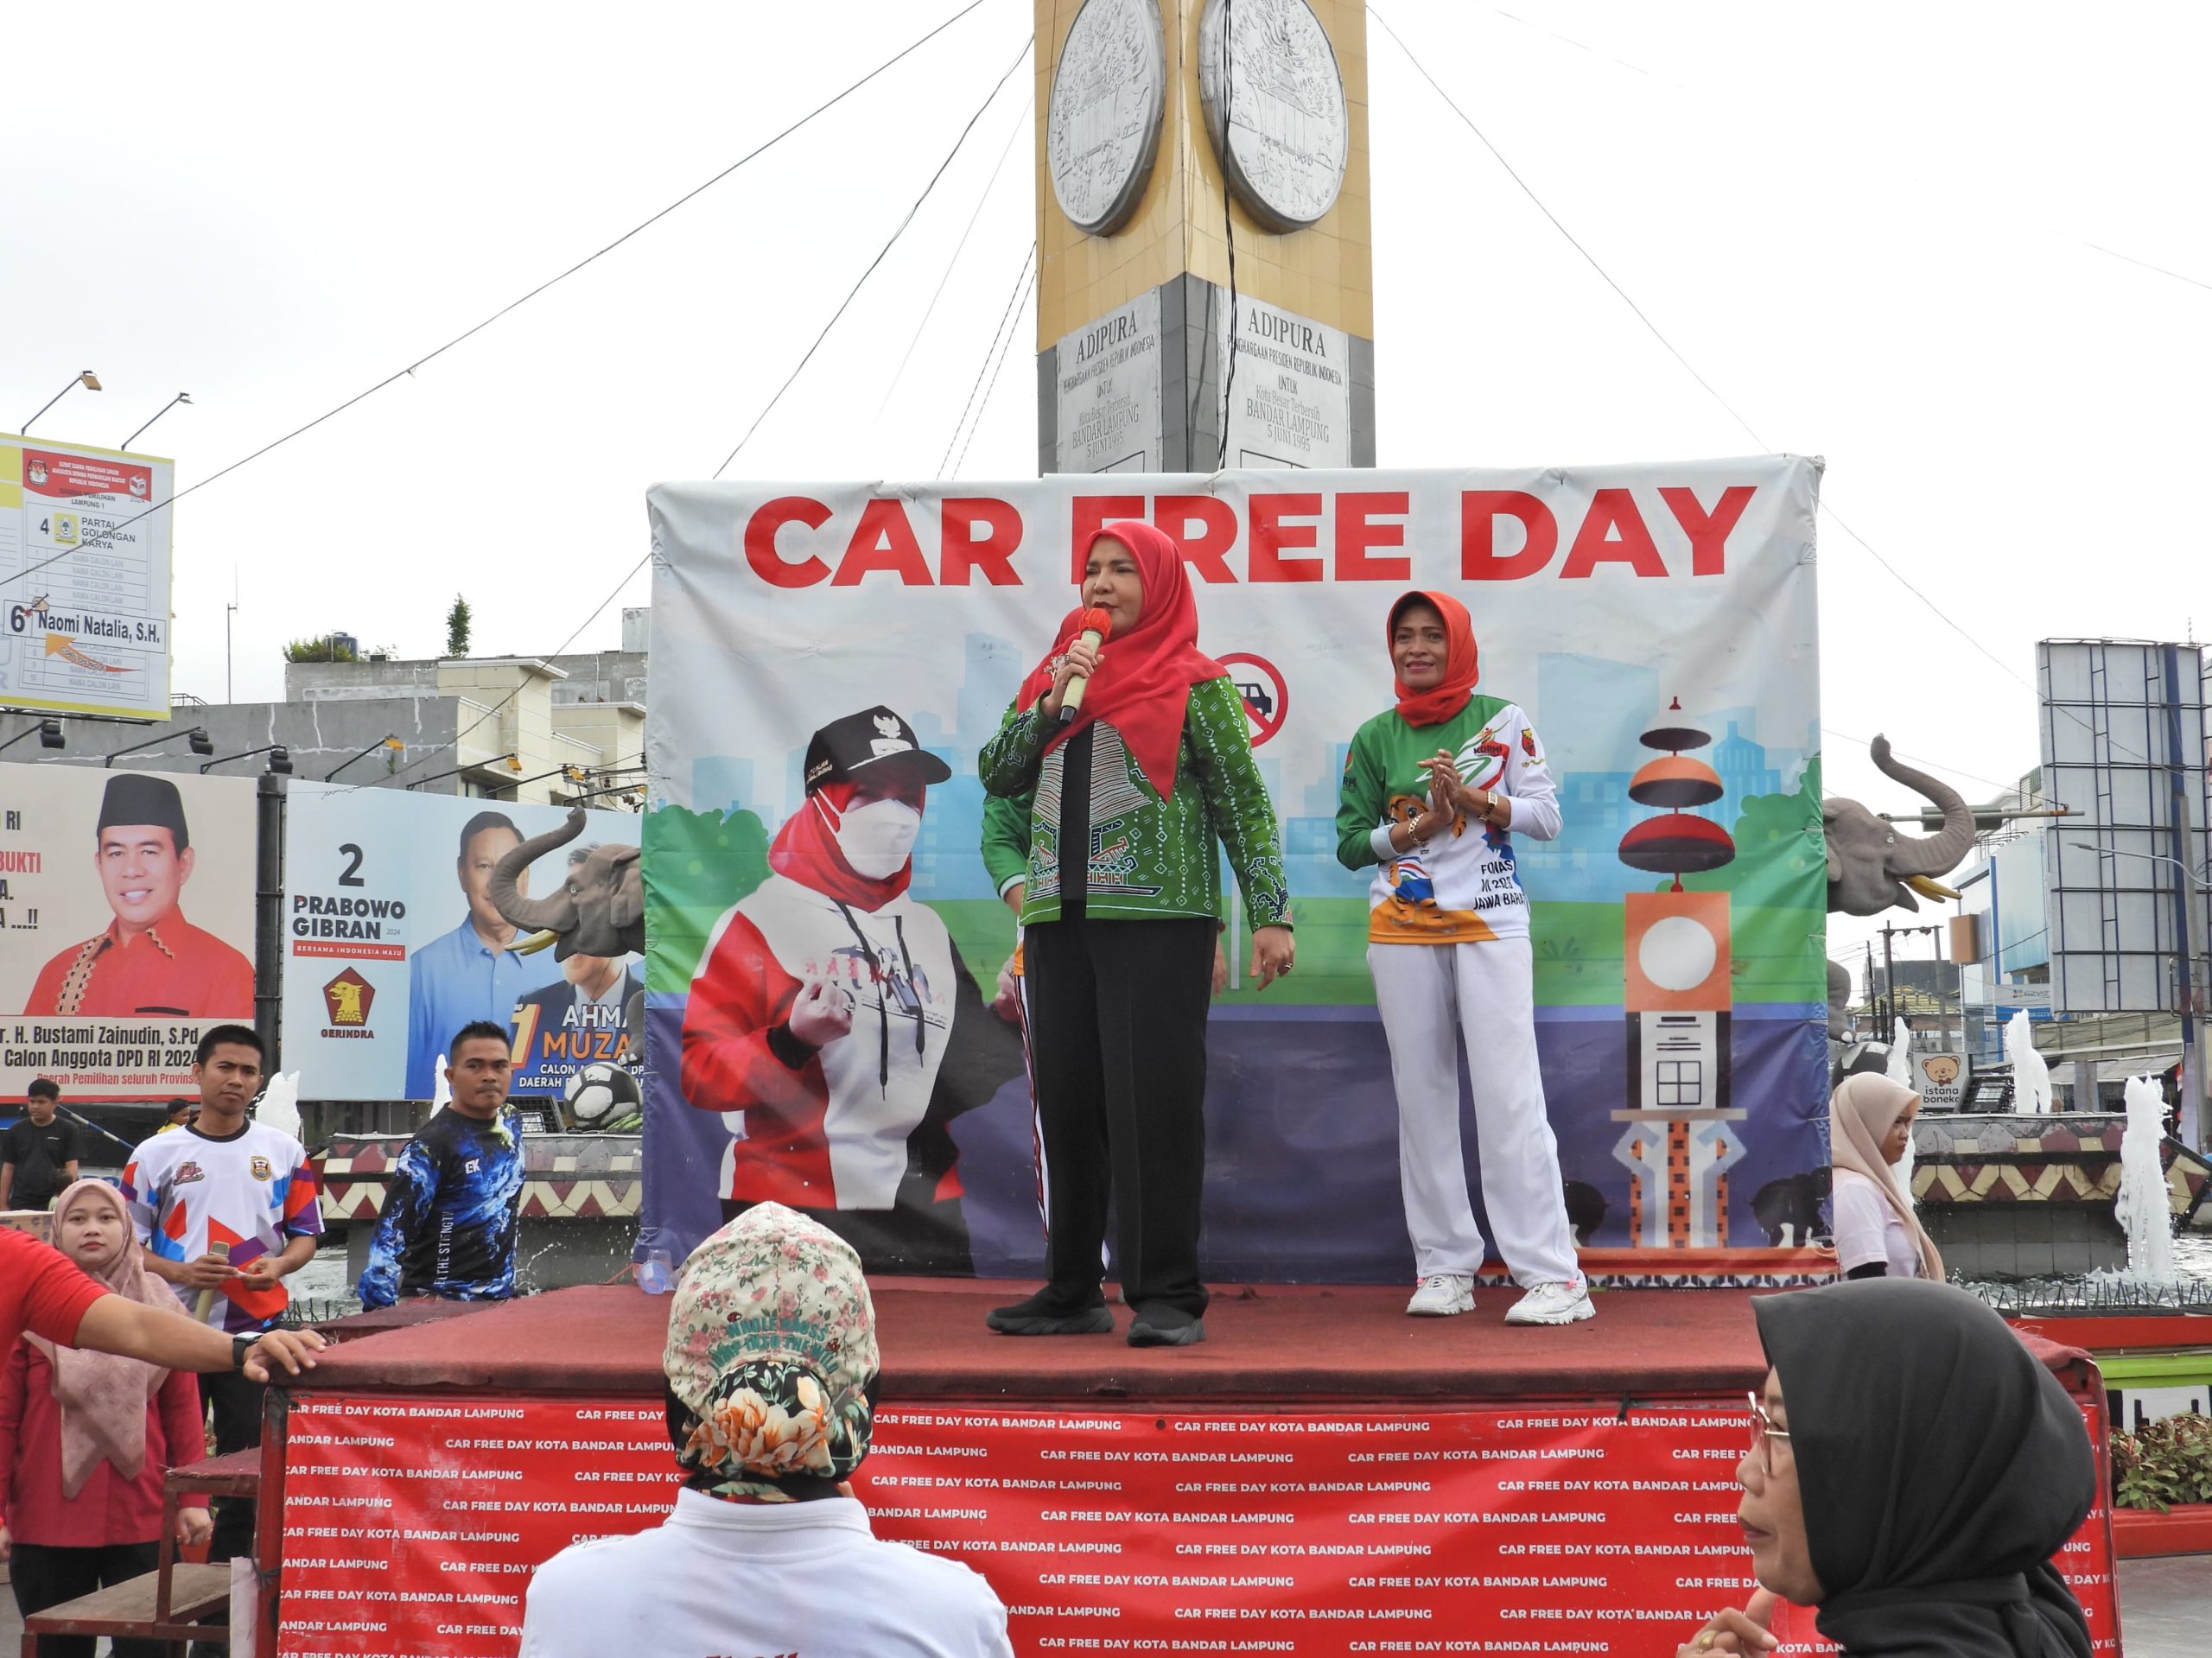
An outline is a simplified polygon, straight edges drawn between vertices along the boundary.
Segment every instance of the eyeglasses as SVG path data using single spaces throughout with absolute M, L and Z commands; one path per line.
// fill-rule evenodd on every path
M 1772 1475 L 1771 1440 L 1777 1439 L 1787 1440 L 1791 1437 L 1788 1430 L 1776 1426 L 1764 1407 L 1759 1395 L 1754 1392 L 1746 1392 L 1750 1414 L 1751 1450 L 1756 1454 L 1762 1475 Z

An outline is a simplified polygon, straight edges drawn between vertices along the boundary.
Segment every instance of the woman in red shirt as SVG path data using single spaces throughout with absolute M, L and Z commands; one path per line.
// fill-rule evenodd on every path
M 13 1592 L 25 1616 L 156 1568 L 165 1470 L 201 1461 L 205 1445 L 198 1387 L 190 1372 L 165 1370 L 137 1359 L 64 1346 L 34 1333 L 12 1343 L 0 1368 L 0 1556 L 11 1557 Z M 174 1308 L 175 1294 L 144 1271 L 122 1197 L 106 1183 L 86 1178 L 67 1188 L 53 1205 L 53 1237 L 59 1249 L 107 1292 L 149 1306 Z M 180 1540 L 203 1541 L 211 1529 L 209 1514 L 196 1500 L 178 1514 Z M 46 1637 L 39 1650 L 51 1658 L 92 1658 L 92 1639 Z M 117 1642 L 118 1658 L 162 1651 L 156 1644 Z

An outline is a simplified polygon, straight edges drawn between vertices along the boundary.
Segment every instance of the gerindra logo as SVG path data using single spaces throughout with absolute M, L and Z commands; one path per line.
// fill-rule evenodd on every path
M 329 1025 L 338 1027 L 366 1026 L 374 999 L 375 988 L 350 966 L 323 987 Z

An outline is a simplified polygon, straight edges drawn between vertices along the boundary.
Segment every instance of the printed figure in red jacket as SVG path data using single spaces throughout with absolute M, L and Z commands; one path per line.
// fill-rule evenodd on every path
M 880 705 L 831 722 L 814 734 L 804 759 L 805 802 L 780 829 L 768 854 L 772 875 L 717 923 L 692 983 L 682 1031 L 682 1092 L 694 1108 L 723 1113 L 733 1137 L 720 1174 L 726 1220 L 766 1200 L 797 1210 L 851 1242 L 869 1272 L 972 1274 L 950 1119 L 982 1104 L 1024 1068 L 1019 1036 L 990 1013 L 940 917 L 906 893 L 929 785 L 951 775 L 897 713 Z

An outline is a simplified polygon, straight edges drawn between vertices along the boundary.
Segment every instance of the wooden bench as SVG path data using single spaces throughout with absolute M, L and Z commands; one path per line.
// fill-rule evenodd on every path
M 209 1624 L 206 1620 L 229 1609 L 231 1569 L 227 1564 L 196 1565 L 186 1563 L 174 1566 L 165 1583 L 162 1573 L 151 1573 L 30 1615 L 24 1619 L 21 1658 L 36 1658 L 40 1636 L 68 1635 L 178 1642 L 211 1640 L 228 1644 L 225 1623 Z
M 157 1571 L 30 1615 L 24 1619 L 22 1658 L 37 1658 L 37 1641 L 41 1635 L 99 1636 L 179 1643 L 194 1641 L 227 1645 L 231 1570 L 229 1563 L 194 1564 L 176 1560 L 175 1528 L 181 1496 L 188 1494 L 255 1500 L 260 1487 L 261 1452 L 250 1448 L 165 1473 L 161 1544 Z

